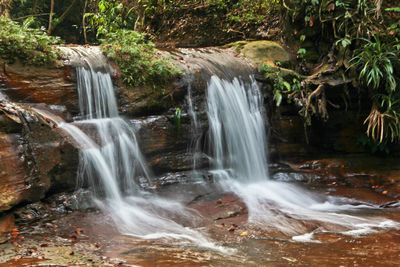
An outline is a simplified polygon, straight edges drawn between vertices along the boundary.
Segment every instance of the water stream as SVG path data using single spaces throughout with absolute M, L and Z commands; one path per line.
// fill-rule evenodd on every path
M 208 94 L 207 98 L 210 129 L 211 149 L 213 153 L 214 177 L 219 181 L 225 190 L 233 192 L 242 198 L 246 205 L 249 213 L 249 223 L 273 231 L 280 231 L 286 234 L 292 235 L 294 240 L 301 241 L 312 241 L 312 235 L 316 232 L 332 232 L 353 235 L 372 233 L 380 229 L 399 228 L 399 224 L 391 220 L 374 216 L 372 210 L 380 210 L 378 206 L 346 198 L 330 197 L 309 191 L 294 184 L 269 180 L 266 150 L 267 148 L 262 99 L 258 85 L 254 78 L 250 77 L 250 82 L 245 82 L 237 78 L 229 82 L 213 75 L 208 85 Z M 371 213 L 370 215 L 360 216 L 356 213 Z
M 249 213 L 248 224 L 291 235 L 295 241 L 312 241 L 312 237 L 315 232 L 331 232 L 354 235 L 364 234 L 387 228 L 395 228 L 400 227 L 397 222 L 367 214 L 363 216 L 356 214 L 371 210 L 379 210 L 378 206 L 346 198 L 330 197 L 309 191 L 294 184 L 269 180 L 266 129 L 262 98 L 259 87 L 253 76 L 244 79 L 230 75 L 223 79 L 214 75 L 209 78 L 207 93 L 207 111 L 210 130 L 210 149 L 213 155 L 214 177 L 225 191 L 234 193 L 245 202 Z M 82 183 L 89 183 L 93 191 L 95 201 L 100 208 L 111 217 L 121 233 L 145 239 L 171 239 L 194 243 L 201 246 L 216 248 L 205 236 L 195 229 L 199 217 L 181 203 L 174 200 L 161 198 L 154 194 L 143 190 L 138 183 L 139 179 L 147 179 L 151 185 L 151 174 L 140 151 L 134 131 L 129 124 L 119 117 L 117 103 L 111 78 L 112 71 L 104 58 L 97 53 L 89 52 L 75 48 L 68 51 L 76 67 L 77 73 L 80 116 L 72 123 L 60 123 L 60 127 L 69 133 L 80 148 L 80 166 L 78 175 Z M 191 101 L 192 93 L 189 88 L 188 100 L 195 133 L 199 131 L 195 112 Z
M 118 114 L 118 109 L 111 77 L 111 73 L 107 72 L 108 68 L 102 67 L 101 62 L 107 66 L 105 58 L 95 57 L 95 63 L 102 68 L 95 68 L 90 57 L 86 57 L 85 51 L 75 50 L 68 53 L 78 53 L 77 80 L 80 110 L 80 117 L 72 123 L 61 123 L 60 127 L 69 133 L 70 135 L 80 147 L 80 166 L 78 175 L 81 181 L 89 183 L 94 193 L 95 202 L 104 212 L 110 216 L 121 233 L 131 236 L 147 239 L 177 240 L 181 242 L 191 242 L 201 246 L 219 249 L 203 235 L 194 229 L 196 226 L 197 216 L 180 203 L 176 201 L 158 197 L 154 194 L 144 191 L 138 184 L 138 180 L 145 178 L 151 183 L 151 176 L 139 148 L 134 131 Z

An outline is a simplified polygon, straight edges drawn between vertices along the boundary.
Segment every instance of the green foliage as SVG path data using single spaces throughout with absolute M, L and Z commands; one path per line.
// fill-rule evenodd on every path
M 228 19 L 234 22 L 241 23 L 251 22 L 256 23 L 261 23 L 265 19 L 266 15 L 270 14 L 278 9 L 279 0 L 261 0 L 257 1 L 253 0 L 240 0 L 230 6 L 226 6 L 228 9 L 228 13 L 227 15 Z M 221 3 L 230 2 L 228 1 L 215 1 Z
M 375 2 L 378 1 L 362 0 L 295 0 L 291 1 L 283 1 L 283 5 L 286 9 L 289 18 L 295 23 L 300 22 L 302 19 L 306 27 L 319 27 L 333 30 L 331 31 L 322 31 L 330 35 L 332 31 L 335 39 L 345 38 L 346 36 L 357 37 L 368 35 L 376 28 L 376 22 L 380 16 L 380 11 Z M 330 38 L 327 34 L 326 38 Z
M 364 123 L 368 125 L 366 133 L 374 141 L 381 143 L 389 141 L 395 142 L 400 140 L 400 93 L 398 89 L 398 71 L 400 67 L 400 60 L 399 62 L 400 51 L 397 46 L 397 43 L 385 43 L 381 42 L 379 37 L 375 35 L 373 41 L 369 40 L 363 40 L 366 42 L 361 48 L 356 50 L 355 56 L 351 60 L 353 63 L 351 67 L 355 67 L 359 72 L 359 79 L 361 83 L 366 85 L 369 90 L 373 103 L 371 111 Z
M 57 51 L 52 45 L 60 43 L 60 39 L 56 37 L 48 36 L 43 30 L 28 28 L 34 22 L 34 18 L 29 18 L 21 25 L 8 19 L 9 18 L 0 17 L 0 54 L 2 59 L 10 63 L 19 60 L 25 64 L 40 65 L 53 63 L 59 56 Z
M 307 50 L 304 48 L 300 48 L 297 52 L 297 57 L 302 60 L 304 60 L 305 54 L 306 56 Z
M 152 42 L 148 40 L 144 34 L 129 30 L 118 30 L 117 32 L 109 33 L 105 33 L 103 39 L 101 39 L 103 51 L 118 65 L 121 71 L 124 84 L 129 87 L 146 86 L 150 86 L 154 88 L 165 85 L 173 80 L 180 72 L 173 64 L 161 57 L 156 51 Z
M 290 78 L 285 78 L 289 80 L 288 82 L 282 75 L 280 69 L 271 67 L 267 65 L 263 65 L 263 70 L 265 78 L 273 85 L 273 98 L 276 103 L 276 106 L 280 106 L 284 96 L 288 96 L 291 92 L 297 91 L 301 89 L 301 82 L 298 78 L 294 77 Z M 288 97 L 287 97 L 289 102 L 292 100 Z
M 390 12 L 396 12 L 400 13 L 400 7 L 394 7 L 392 8 L 386 8 L 385 11 Z
M 364 143 L 374 150 L 386 151 L 386 145 L 400 140 L 400 93 L 398 89 L 399 85 L 400 53 L 400 23 L 397 12 L 400 12 L 399 7 L 390 7 L 385 1 L 377 0 L 293 0 L 289 1 L 281 1 L 284 11 L 284 17 L 290 20 L 293 31 L 288 31 L 289 34 L 298 33 L 302 47 L 320 52 L 318 44 L 325 44 L 333 49 L 325 51 L 327 60 L 336 59 L 336 69 L 342 68 L 351 69 L 350 76 L 343 79 L 353 79 L 355 75 L 359 82 L 359 91 L 367 95 L 371 101 L 371 110 L 364 122 L 366 126 L 366 137 L 371 144 Z M 322 97 L 322 103 L 324 103 L 325 93 L 321 90 L 303 90 L 307 104 L 317 94 Z M 298 50 L 297 57 L 305 66 L 306 51 L 302 48 Z M 307 38 L 308 46 L 303 43 Z M 326 114 L 327 108 L 321 109 Z
M 88 21 L 87 30 L 91 31 L 96 33 L 96 37 L 101 37 L 105 35 L 110 32 L 114 32 L 123 29 L 133 29 L 134 25 L 134 21 L 136 18 L 135 13 L 131 11 L 128 7 L 122 4 L 121 1 L 115 0 L 99 0 L 98 3 L 98 10 L 94 12 L 87 13 L 84 15 L 86 20 Z
M 356 51 L 356 55 L 352 58 L 353 66 L 361 70 L 359 76 L 359 80 L 364 83 L 370 88 L 377 90 L 382 86 L 388 92 L 396 90 L 397 84 L 393 65 L 399 61 L 398 58 L 400 53 L 394 49 L 392 44 L 382 43 L 376 34 L 373 41 L 365 39 L 366 44 Z

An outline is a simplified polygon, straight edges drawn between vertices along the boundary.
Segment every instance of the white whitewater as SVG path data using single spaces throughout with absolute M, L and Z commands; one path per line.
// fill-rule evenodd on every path
M 64 52 L 68 54 L 77 71 L 77 82 L 80 110 L 80 119 L 72 123 L 60 123 L 60 127 L 70 134 L 80 148 L 80 166 L 78 175 L 82 182 L 89 183 L 94 193 L 95 201 L 100 208 L 113 219 L 120 232 L 124 234 L 145 239 L 173 239 L 215 249 L 221 249 L 210 242 L 199 232 L 177 223 L 176 219 L 192 227 L 198 218 L 180 203 L 170 200 L 158 197 L 142 190 L 138 183 L 139 178 L 145 178 L 149 180 L 150 175 L 138 145 L 134 131 L 118 114 L 117 103 L 111 78 L 106 61 L 99 51 L 88 51 L 82 48 L 63 48 Z
M 207 101 L 208 107 L 208 117 L 210 125 L 210 140 L 213 154 L 214 174 L 225 190 L 233 192 L 242 198 L 247 206 L 249 213 L 249 222 L 265 229 L 277 230 L 293 236 L 293 240 L 302 241 L 307 240 L 311 242 L 312 233 L 306 233 L 313 228 L 317 231 L 326 231 L 354 235 L 364 234 L 385 228 L 400 228 L 398 223 L 387 219 L 374 216 L 362 216 L 353 214 L 362 211 L 369 211 L 380 208 L 371 204 L 338 197 L 329 197 L 308 191 L 294 184 L 269 180 L 266 150 L 267 146 L 263 110 L 263 102 L 257 82 L 251 77 L 250 82 L 244 82 L 236 78 L 231 81 L 223 80 L 215 76 L 209 80 Z

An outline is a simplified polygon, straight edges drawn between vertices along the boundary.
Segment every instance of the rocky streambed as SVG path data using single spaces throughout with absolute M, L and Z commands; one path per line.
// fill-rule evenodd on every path
M 399 230 L 382 230 L 366 235 L 351 236 L 337 233 L 315 231 L 312 241 L 307 238 L 296 240 L 265 225 L 261 226 L 248 223 L 248 213 L 246 207 L 239 197 L 231 193 L 221 192 L 216 184 L 198 183 L 179 183 L 180 178 L 174 177 L 179 181 L 154 189 L 159 194 L 172 199 L 177 192 L 186 192 L 185 204 L 202 215 L 198 227 L 212 238 L 221 249 L 215 250 L 178 242 L 151 241 L 120 234 L 111 218 L 95 209 L 91 203 L 86 191 L 82 191 L 71 194 L 58 194 L 39 202 L 16 209 L 13 214 L 2 217 L 1 222 L 2 239 L 0 258 L 4 266 L 48 266 L 177 266 L 219 266 L 224 263 L 233 266 L 325 266 L 395 266 L 400 260 Z M 361 173 L 341 166 L 331 168 L 323 174 L 284 169 L 276 173 L 275 179 L 299 180 L 299 184 L 316 192 L 327 192 L 328 195 L 348 197 L 382 206 L 381 209 L 362 213 L 382 216 L 396 221 L 400 220 L 398 189 L 387 183 L 374 182 L 372 188 L 370 178 L 385 175 L 384 171 L 365 172 Z M 314 165 L 327 163 L 326 159 L 319 161 L 312 161 Z M 324 181 L 323 177 L 329 177 L 329 182 Z M 337 158 L 329 161 L 336 164 Z M 301 166 L 307 166 L 307 161 Z

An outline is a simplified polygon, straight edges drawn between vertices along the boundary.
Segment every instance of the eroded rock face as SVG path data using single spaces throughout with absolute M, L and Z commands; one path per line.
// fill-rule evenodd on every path
M 180 127 L 175 124 L 173 115 L 164 115 L 160 116 L 144 117 L 130 121 L 136 129 L 137 135 L 142 152 L 145 156 L 148 163 L 154 172 L 155 175 L 160 175 L 169 172 L 191 171 L 193 168 L 193 153 L 195 153 L 195 148 L 191 149 L 192 142 L 196 137 L 192 135 L 191 122 L 189 116 L 185 115 L 182 119 Z M 203 168 L 208 166 L 208 159 L 202 154 L 198 156 L 197 168 Z
M 45 103 L 51 105 L 65 105 L 70 112 L 74 113 L 78 113 L 78 101 L 76 87 L 76 77 L 74 69 L 67 66 L 41 67 L 24 65 L 19 63 L 15 63 L 11 65 L 1 62 L 0 63 L 0 76 L 8 88 L 1 90 L 13 101 L 27 103 Z
M 42 199 L 50 191 L 67 191 L 75 188 L 76 171 L 78 163 L 78 151 L 74 148 L 61 130 L 56 127 L 56 120 L 61 118 L 56 116 L 50 117 L 46 116 L 46 110 L 38 109 L 20 105 L 4 100 L 0 100 L 0 185 L 0 211 L 6 211 L 21 203 L 28 202 L 34 202 Z

